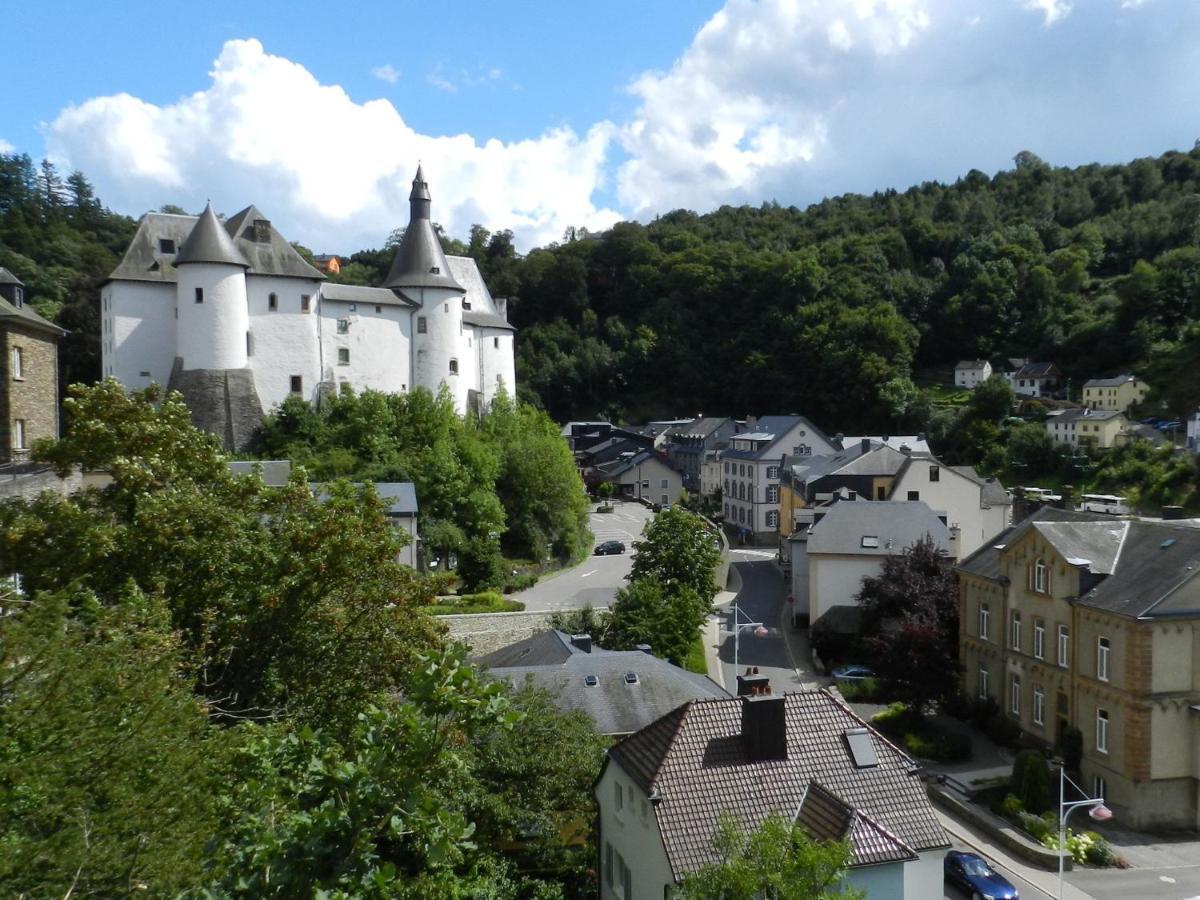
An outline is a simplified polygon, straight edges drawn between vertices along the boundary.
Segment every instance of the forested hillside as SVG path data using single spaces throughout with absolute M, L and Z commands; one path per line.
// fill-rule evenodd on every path
M 932 407 L 916 386 L 960 357 L 1011 355 L 1053 360 L 1079 385 L 1085 378 L 1133 369 L 1147 375 L 1171 413 L 1183 416 L 1200 401 L 1200 153 L 1199 148 L 1126 163 L 1055 169 L 1029 152 L 1017 155 L 1013 168 L 990 177 L 974 170 L 950 186 L 930 182 L 905 191 L 836 197 L 810 207 L 725 207 L 704 215 L 676 210 L 644 226 L 625 222 L 604 233 L 569 232 L 561 243 L 518 255 L 509 232 L 474 228 L 466 242 L 446 237 L 446 249 L 476 258 L 495 295 L 510 298 L 510 317 L 518 328 L 518 387 L 560 420 L 576 417 L 798 411 L 836 430 L 923 427 Z M 64 353 L 69 380 L 96 377 L 95 288 L 131 235 L 132 220 L 104 211 L 81 173 L 62 180 L 50 165 L 36 169 L 27 156 L 0 156 L 0 262 L 25 280 L 38 306 L 73 331 Z M 352 254 L 342 280 L 379 283 L 392 255 L 387 248 Z

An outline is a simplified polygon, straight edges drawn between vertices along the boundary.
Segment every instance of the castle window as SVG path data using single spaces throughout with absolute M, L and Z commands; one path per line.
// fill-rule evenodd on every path
M 940 471 L 938 466 L 931 465 L 929 469 L 929 480 L 932 482 L 938 482 L 940 479 Z
M 310 312 L 311 304 L 311 295 L 303 294 L 301 297 L 301 312 L 306 313 Z
M 495 339 L 494 337 L 494 347 L 495 349 L 499 349 L 500 344 L 499 339 L 497 336 Z
M 451 359 L 449 362 L 449 373 L 456 376 L 459 372 L 458 359 Z
M 159 240 L 159 250 L 162 255 L 172 255 L 176 253 L 176 248 L 175 241 L 172 239 L 163 238 Z
M 350 361 L 350 350 L 347 348 L 338 348 L 338 365 L 349 365 Z
M 471 310 L 472 306 L 470 301 L 464 299 L 462 305 L 464 310 Z
M 419 316 L 417 320 L 417 333 L 423 334 L 427 332 L 427 319 L 423 316 Z
M 277 311 L 278 307 L 278 298 L 276 293 L 273 292 L 269 294 L 268 301 L 268 307 L 269 311 Z
M 19 346 L 12 349 L 12 378 L 15 380 L 21 380 L 23 377 L 23 363 L 22 350 Z
M 350 303 L 348 309 L 350 313 L 355 313 L 357 309 L 357 307 L 355 303 Z
M 302 376 L 298 375 L 292 375 L 290 378 L 290 392 L 293 393 L 298 394 L 302 393 Z
M 16 286 L 14 294 L 15 304 L 20 309 L 23 305 L 23 288 L 20 286 Z
M 251 332 L 247 331 L 246 334 L 246 350 L 247 356 L 253 356 L 253 340 Z
M 375 311 L 377 315 L 382 313 L 382 306 L 377 304 L 375 307 Z
M 202 287 L 196 287 L 194 291 L 195 303 L 200 304 L 204 302 L 204 293 Z
M 337 320 L 337 334 L 348 334 L 350 324 L 348 319 L 342 318 Z

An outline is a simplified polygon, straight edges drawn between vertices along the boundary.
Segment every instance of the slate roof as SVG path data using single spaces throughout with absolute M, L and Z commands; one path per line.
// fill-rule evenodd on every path
M 607 477 L 615 477 L 649 461 L 657 461 L 665 467 L 669 468 L 649 450 L 642 450 L 631 457 L 613 460 L 595 466 L 596 470 Z
M 1122 410 L 1108 410 L 1076 408 L 1070 408 L 1047 420 L 1051 423 L 1064 423 L 1084 421 L 1106 421 L 1125 416 Z
M 516 329 L 503 317 L 496 314 L 470 310 L 463 313 L 463 320 L 464 324 L 481 327 L 500 329 L 512 331 Z
M 1100 378 L 1088 380 L 1084 384 L 1084 388 L 1117 387 L 1127 383 L 1139 380 L 1136 375 L 1124 374 L 1106 378 Z
M 672 436 L 678 436 L 702 438 L 708 437 L 729 421 L 729 417 L 713 416 L 707 416 L 698 418 L 685 425 L 678 427 L 672 431 Z
M 956 365 L 956 370 L 983 370 L 987 366 L 991 364 L 984 360 L 961 360 Z
M 22 325 L 51 333 L 59 337 L 67 332 L 64 329 L 41 316 L 25 301 L 19 308 L 0 296 L 0 324 L 7 324 Z
M 418 288 L 433 287 L 464 291 L 463 287 L 455 278 L 430 219 L 431 197 L 421 169 L 419 165 L 410 194 L 410 221 L 397 248 L 390 271 L 385 281 L 385 287 L 404 288 Z
M 689 672 L 641 650 L 613 651 L 595 647 L 589 652 L 573 646 L 565 633 L 549 630 L 473 661 L 495 677 L 504 679 L 516 687 L 528 682 L 547 691 L 561 709 L 582 711 L 593 719 L 599 734 L 624 735 L 638 731 L 670 711 L 698 698 L 729 698 L 728 693 L 706 677 Z M 637 683 L 627 683 L 625 675 L 631 672 L 637 675 Z M 594 675 L 598 683 L 589 686 L 584 679 Z
M 197 263 L 209 263 L 229 265 L 250 268 L 250 264 L 218 220 L 210 202 L 207 205 L 183 244 L 179 247 L 174 260 L 174 266 Z
M 914 435 L 847 436 L 841 437 L 840 446 L 846 448 L 856 444 L 860 444 L 863 439 L 868 439 L 874 442 L 878 442 L 898 451 L 906 447 L 913 453 L 930 453 L 930 448 L 926 437 L 922 434 Z
M 1041 378 L 1053 378 L 1058 377 L 1059 372 L 1054 363 L 1044 362 L 1037 363 L 1033 362 L 1027 362 L 1011 375 L 1012 378 L 1024 378 L 1028 379 L 1032 378 L 1036 379 Z
M 801 811 L 812 782 L 864 817 L 864 823 L 855 823 L 855 853 L 862 861 L 899 859 L 904 850 L 919 852 L 948 846 L 947 838 L 932 808 L 913 760 L 872 729 L 827 688 L 787 694 L 784 698 L 788 758 L 751 762 L 741 736 L 741 699 L 693 700 L 611 747 L 607 755 L 644 791 L 659 798 L 653 808 L 675 879 L 718 859 L 713 843 L 722 813 L 733 815 L 747 831 L 757 828 L 772 812 L 792 817 Z M 845 731 L 866 726 L 879 765 L 858 769 L 846 747 Z M 814 808 L 806 818 L 815 823 L 822 818 Z
M 325 299 L 348 302 L 397 306 L 402 306 L 410 308 L 417 307 L 416 303 L 388 288 L 371 287 L 327 282 L 321 286 L 321 295 Z
M 418 506 L 414 483 L 409 482 L 397 483 L 376 482 L 372 484 L 386 508 L 384 513 L 390 517 L 407 518 L 417 514 Z M 329 496 L 326 484 L 314 482 L 309 486 L 319 500 L 324 500 Z M 362 483 L 354 482 L 353 487 L 363 487 Z
M 749 460 L 784 456 L 784 449 L 779 444 L 795 427 L 802 425 L 806 435 L 801 440 L 807 443 L 813 435 L 827 443 L 833 444 L 824 434 L 804 416 L 779 415 L 781 416 L 764 416 L 742 433 L 732 436 L 730 449 L 723 452 L 723 458 Z M 733 441 L 755 439 L 764 441 L 756 450 L 741 450 L 733 449 Z
M 1014 523 L 955 566 L 956 570 L 995 582 L 1001 579 L 1000 552 L 1036 522 L 1083 521 L 1094 518 L 1092 514 L 1043 506 L 1019 523 Z
M 265 484 L 272 486 L 282 486 L 288 482 L 291 472 L 291 460 L 279 460 L 247 461 L 230 461 L 226 463 L 228 470 L 236 476 L 241 477 L 248 476 L 258 469 Z
M 24 285 L 11 271 L 4 267 L 0 267 L 0 284 L 7 284 Z
M 128 280 L 172 283 L 176 281 L 175 262 L 178 250 L 188 238 L 199 218 L 193 216 L 150 212 L 142 216 L 135 234 L 120 263 L 108 276 L 108 280 Z M 261 243 L 254 242 L 253 221 L 265 217 L 252 205 L 231 217 L 224 225 L 225 231 L 233 237 L 238 249 L 250 264 L 250 273 L 320 280 L 326 277 L 308 264 L 273 226 L 269 226 L 269 242 Z M 177 252 L 163 254 L 160 242 L 165 239 L 172 242 Z
M 981 486 L 981 508 L 989 508 L 997 506 L 1007 506 L 1012 504 L 1012 500 L 1002 483 L 993 477 L 984 477 L 979 475 L 972 466 L 950 466 L 951 470 L 973 481 Z
M 943 552 L 949 549 L 949 531 L 946 524 L 922 501 L 844 501 L 834 504 L 809 530 L 808 553 L 878 556 L 895 555 L 929 537 Z M 875 537 L 877 546 L 863 547 L 863 539 L 866 535 Z

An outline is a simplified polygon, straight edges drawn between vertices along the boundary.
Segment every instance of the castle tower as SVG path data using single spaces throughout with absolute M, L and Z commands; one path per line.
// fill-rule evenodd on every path
M 460 376 L 460 371 L 467 365 L 462 303 L 465 290 L 454 278 L 430 218 L 431 198 L 422 170 L 419 165 L 410 194 L 410 221 L 398 248 L 385 285 L 421 306 L 416 312 L 413 337 L 414 355 L 412 384 L 428 388 L 436 394 L 443 382 L 449 386 L 457 410 L 461 413 L 467 409 L 468 379 Z
M 263 414 L 249 365 L 249 317 L 246 277 L 250 264 L 215 215 L 210 202 L 176 254 L 174 264 L 177 270 L 176 311 L 176 359 L 169 386 L 183 394 L 197 427 L 220 436 L 227 449 L 240 449 L 248 443 Z

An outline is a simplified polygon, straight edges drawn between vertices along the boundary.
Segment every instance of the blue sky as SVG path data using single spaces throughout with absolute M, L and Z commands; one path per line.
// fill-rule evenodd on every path
M 568 225 L 603 227 L 621 218 L 643 219 L 682 206 L 704 211 L 723 203 L 807 203 L 850 190 L 867 191 L 1005 167 L 1024 148 L 1055 164 L 1114 161 L 1190 147 L 1200 135 L 1200 6 L 1193 0 L 669 0 L 661 2 L 416 4 L 411 2 L 120 4 L 118 14 L 101 5 L 59 1 L 6 8 L 5 69 L 26 75 L 0 79 L 0 145 L 84 170 L 108 206 L 134 215 L 169 202 L 196 209 L 208 198 L 228 213 L 254 202 L 290 236 L 320 250 L 342 252 L 378 244 L 406 218 L 407 184 L 420 157 L 432 184 L 435 217 L 460 236 L 474 223 L 514 230 L 523 248 L 557 239 Z

